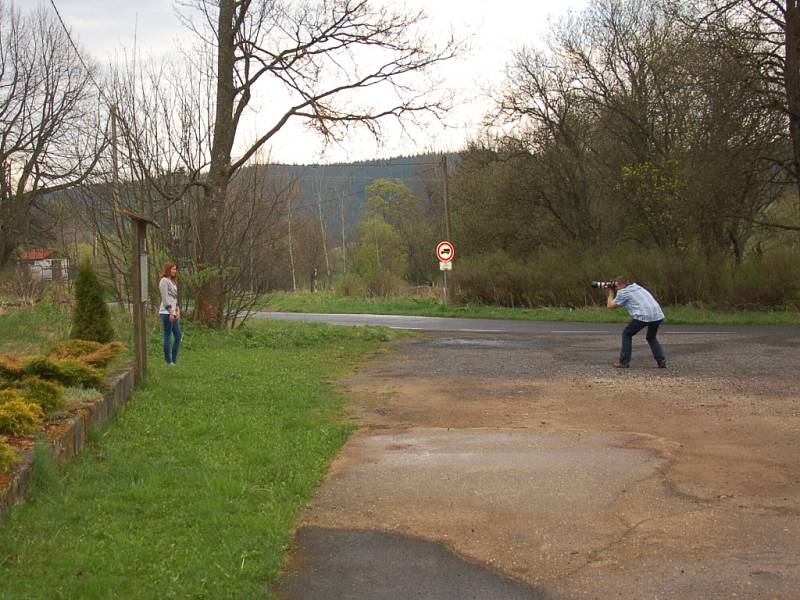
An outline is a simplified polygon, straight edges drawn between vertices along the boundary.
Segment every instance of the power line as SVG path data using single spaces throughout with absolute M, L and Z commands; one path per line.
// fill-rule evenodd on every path
M 58 19 L 66 35 L 68 40 L 80 62 L 84 68 L 90 80 L 109 107 L 113 105 L 95 79 L 90 68 L 84 60 L 77 46 L 73 40 L 69 30 L 66 25 L 56 5 L 54 0 L 50 0 L 50 3 L 53 8 Z

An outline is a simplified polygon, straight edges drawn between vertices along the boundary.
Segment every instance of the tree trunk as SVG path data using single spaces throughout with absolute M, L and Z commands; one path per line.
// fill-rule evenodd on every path
M 9 262 L 13 253 L 18 246 L 28 241 L 26 238 L 29 225 L 28 219 L 30 208 L 30 202 L 25 195 L 21 197 L 12 192 L 4 198 L 0 204 L 0 269 L 4 268 Z
M 785 71 L 784 78 L 787 97 L 787 105 L 790 122 L 790 135 L 793 152 L 793 165 L 798 193 L 798 201 L 800 201 L 800 3 L 796 0 L 786 0 L 785 23 L 786 30 L 785 35 Z
M 199 246 L 198 267 L 206 273 L 204 281 L 197 290 L 194 316 L 201 324 L 218 328 L 223 324 L 224 292 L 221 270 L 220 250 L 224 224 L 223 213 L 231 172 L 231 151 L 235 134 L 233 119 L 233 109 L 235 97 L 234 82 L 234 30 L 235 0 L 219 0 L 217 63 L 217 80 L 214 133 L 208 179 L 202 203 L 202 224 L 199 228 Z

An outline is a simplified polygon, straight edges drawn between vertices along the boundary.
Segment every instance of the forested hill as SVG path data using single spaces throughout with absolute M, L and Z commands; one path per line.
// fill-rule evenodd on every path
M 339 224 L 343 212 L 347 226 L 351 226 L 358 221 L 361 208 L 366 197 L 366 188 L 377 179 L 401 180 L 425 204 L 433 194 L 441 194 L 443 174 L 441 154 L 423 154 L 349 163 L 294 165 L 277 164 L 266 167 L 272 171 L 271 176 L 298 181 L 299 193 L 294 206 L 299 211 L 313 211 L 317 213 L 320 206 L 326 220 Z M 447 155 L 450 168 L 455 164 L 456 155 Z

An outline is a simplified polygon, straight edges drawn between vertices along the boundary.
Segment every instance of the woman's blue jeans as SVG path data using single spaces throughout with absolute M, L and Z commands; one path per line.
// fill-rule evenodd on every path
M 180 320 L 170 320 L 169 314 L 161 314 L 163 329 L 163 348 L 165 361 L 168 363 L 176 363 L 181 340 Z M 171 345 L 171 337 L 175 339 Z
M 633 336 L 646 327 L 647 329 L 646 339 L 650 347 L 654 359 L 660 364 L 665 361 L 665 356 L 663 350 L 656 337 L 659 327 L 664 319 L 652 322 L 644 322 L 633 318 L 623 331 L 622 338 L 622 345 L 619 362 L 624 365 L 629 365 L 632 353 L 632 340 Z

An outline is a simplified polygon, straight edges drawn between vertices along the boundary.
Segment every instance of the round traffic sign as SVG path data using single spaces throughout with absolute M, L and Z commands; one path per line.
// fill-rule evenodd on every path
M 453 244 L 447 241 L 442 241 L 437 245 L 436 250 L 436 255 L 439 261 L 448 262 L 453 260 L 454 254 L 454 248 Z

